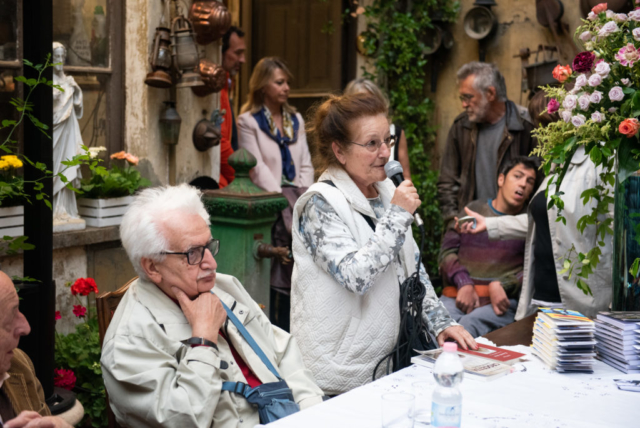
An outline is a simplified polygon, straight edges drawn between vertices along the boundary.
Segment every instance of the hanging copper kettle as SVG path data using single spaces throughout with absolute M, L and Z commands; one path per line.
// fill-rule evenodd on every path
M 203 97 L 218 92 L 224 88 L 224 86 L 227 82 L 226 71 L 220 66 L 206 59 L 201 59 L 197 69 L 204 84 L 204 86 L 192 87 L 193 92 L 196 96 Z
M 189 12 L 189 19 L 193 24 L 194 31 L 196 34 L 196 40 L 198 44 L 205 45 L 220 39 L 227 32 L 231 25 L 231 15 L 225 5 L 218 1 L 214 0 L 195 0 L 192 5 Z

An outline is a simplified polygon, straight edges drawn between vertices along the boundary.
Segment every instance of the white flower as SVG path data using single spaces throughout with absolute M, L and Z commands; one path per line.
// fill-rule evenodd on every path
M 577 115 L 576 115 L 571 118 L 571 122 L 574 126 L 579 127 L 583 125 L 586 121 L 585 115 L 579 114 Z
M 107 151 L 106 147 L 100 146 L 98 147 L 91 147 L 88 149 L 90 158 L 92 159 L 96 158 L 99 154 L 100 152 Z
M 630 79 L 626 78 L 621 78 L 621 83 L 625 85 L 626 86 L 630 86 L 631 82 L 630 83 Z
M 590 103 L 590 96 L 587 94 L 582 94 L 578 99 L 578 104 L 581 110 L 585 111 L 588 110 Z
M 588 42 L 591 38 L 591 32 L 589 31 L 585 31 L 578 37 L 584 42 Z
M 600 103 L 600 102 L 602 99 L 602 92 L 596 90 L 596 91 L 593 92 L 590 97 L 590 102 L 594 104 Z
M 620 101 L 624 98 L 624 94 L 622 88 L 619 86 L 615 86 L 610 90 L 608 95 L 611 101 Z
M 615 13 L 611 10 L 607 10 L 606 13 L 606 18 L 611 19 L 615 16 Z
M 572 116 L 572 112 L 569 110 L 562 110 L 560 113 L 561 116 L 563 120 L 567 123 L 569 123 L 571 120 Z
M 628 20 L 628 16 L 626 14 L 622 13 L 617 13 L 619 14 L 616 14 L 614 19 L 618 22 L 624 22 Z
M 638 10 L 634 10 L 630 12 L 629 11 L 628 18 L 634 21 L 640 21 L 640 9 Z
M 608 109 L 608 112 L 610 113 L 614 113 L 618 110 L 617 109 L 616 107 L 612 107 Z
M 590 11 L 587 17 L 588 20 L 593 21 L 597 19 L 598 17 L 595 13 L 591 12 Z
M 597 111 L 593 113 L 592 112 L 591 118 L 593 121 L 598 123 L 603 121 L 604 119 L 605 118 L 603 113 Z
M 594 49 L 593 42 L 588 42 L 586 43 L 585 44 L 585 49 L 588 51 L 592 51 Z
M 580 74 L 576 79 L 574 88 L 581 88 L 586 85 L 587 85 L 588 81 L 586 75 L 584 74 Z
M 577 103 L 577 96 L 575 95 L 568 95 L 564 100 L 562 105 L 565 109 L 570 111 L 574 109 L 576 107 Z
M 610 69 L 610 64 L 603 60 L 603 61 L 598 62 L 595 67 L 595 72 L 604 78 L 605 78 L 609 75 L 611 68 Z
M 620 31 L 620 30 L 616 22 L 612 21 L 608 21 L 598 32 L 598 36 L 602 37 L 606 37 L 612 34 L 612 33 Z
M 596 73 L 597 74 L 593 74 L 588 80 L 589 86 L 594 87 L 595 87 L 601 84 L 602 82 L 602 77 L 601 75 Z

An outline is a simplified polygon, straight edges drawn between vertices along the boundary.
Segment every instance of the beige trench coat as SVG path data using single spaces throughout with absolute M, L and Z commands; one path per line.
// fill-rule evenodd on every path
M 191 337 L 191 328 L 179 306 L 152 283 L 137 279 L 124 296 L 106 333 L 101 360 L 105 384 L 113 411 L 119 423 L 127 427 L 252 427 L 259 423 L 258 412 L 241 396 L 221 390 L 222 381 L 246 381 L 234 360 L 227 342 L 221 335 L 218 339 L 219 352 L 210 347 L 189 347 L 180 342 Z M 218 273 L 214 292 L 238 317 L 291 388 L 295 399 L 302 409 L 321 402 L 323 393 L 317 386 L 310 371 L 306 369 L 294 337 L 273 325 L 236 278 Z M 238 353 L 263 383 L 278 381 L 229 321 L 227 329 L 228 336 Z
M 558 211 L 554 208 L 547 211 L 550 228 L 552 247 L 557 272 L 562 271 L 565 257 L 574 244 L 577 251 L 585 253 L 597 245 L 595 226 L 589 225 L 581 235 L 576 225 L 579 218 L 591 212 L 596 202 L 592 200 L 584 206 L 580 195 L 586 189 L 594 187 L 599 181 L 600 169 L 596 169 L 581 146 L 574 155 L 561 186 L 562 198 L 565 204 L 563 214 L 566 219 L 566 226 L 561 222 L 556 222 Z M 607 234 L 598 267 L 586 281 L 594 296 L 585 295 L 576 285 L 575 274 L 570 278 L 568 273 L 558 275 L 558 283 L 561 300 L 565 308 L 578 311 L 592 318 L 600 311 L 607 310 L 612 299 L 612 236 Z M 531 314 L 536 309 L 531 306 L 534 289 L 532 267 L 534 262 L 533 251 L 535 244 L 535 225 L 529 208 L 527 215 L 486 218 L 489 239 L 521 239 L 526 236 L 523 286 L 515 319 L 519 320 Z M 547 176 L 535 194 L 546 190 L 549 180 Z M 613 217 L 613 205 L 610 206 L 608 217 Z M 551 187 L 550 193 L 555 192 L 555 187 Z

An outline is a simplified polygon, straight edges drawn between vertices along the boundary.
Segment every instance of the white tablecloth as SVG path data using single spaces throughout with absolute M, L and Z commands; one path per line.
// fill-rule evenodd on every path
M 524 363 L 527 371 L 513 373 L 507 376 L 488 382 L 465 378 L 460 387 L 463 395 L 462 410 L 462 427 L 529 428 L 563 428 L 567 427 L 588 428 L 640 427 L 640 393 L 618 390 L 613 379 L 640 379 L 640 375 L 627 375 L 599 361 L 595 363 L 593 374 L 561 374 L 550 370 L 539 360 L 530 354 L 529 348 L 524 346 L 504 347 L 528 355 L 530 361 Z M 373 428 L 381 426 L 381 395 L 386 392 L 399 391 L 412 392 L 412 383 L 419 380 L 433 379 L 430 369 L 420 366 L 412 366 L 269 425 L 268 428 L 314 428 L 360 427 Z

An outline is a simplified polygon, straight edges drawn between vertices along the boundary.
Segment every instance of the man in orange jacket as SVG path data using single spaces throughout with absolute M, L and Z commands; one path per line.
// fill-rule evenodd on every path
M 221 131 L 222 135 L 220 153 L 220 171 L 219 185 L 222 189 L 234 180 L 235 172 L 228 162 L 228 158 L 238 147 L 235 120 L 231 106 L 229 94 L 232 86 L 232 78 L 239 72 L 242 65 L 245 61 L 245 49 L 244 32 L 239 28 L 232 26 L 223 37 L 222 53 L 223 57 L 222 67 L 227 73 L 227 83 L 220 93 L 220 108 L 225 111 L 224 121 L 221 126 Z

